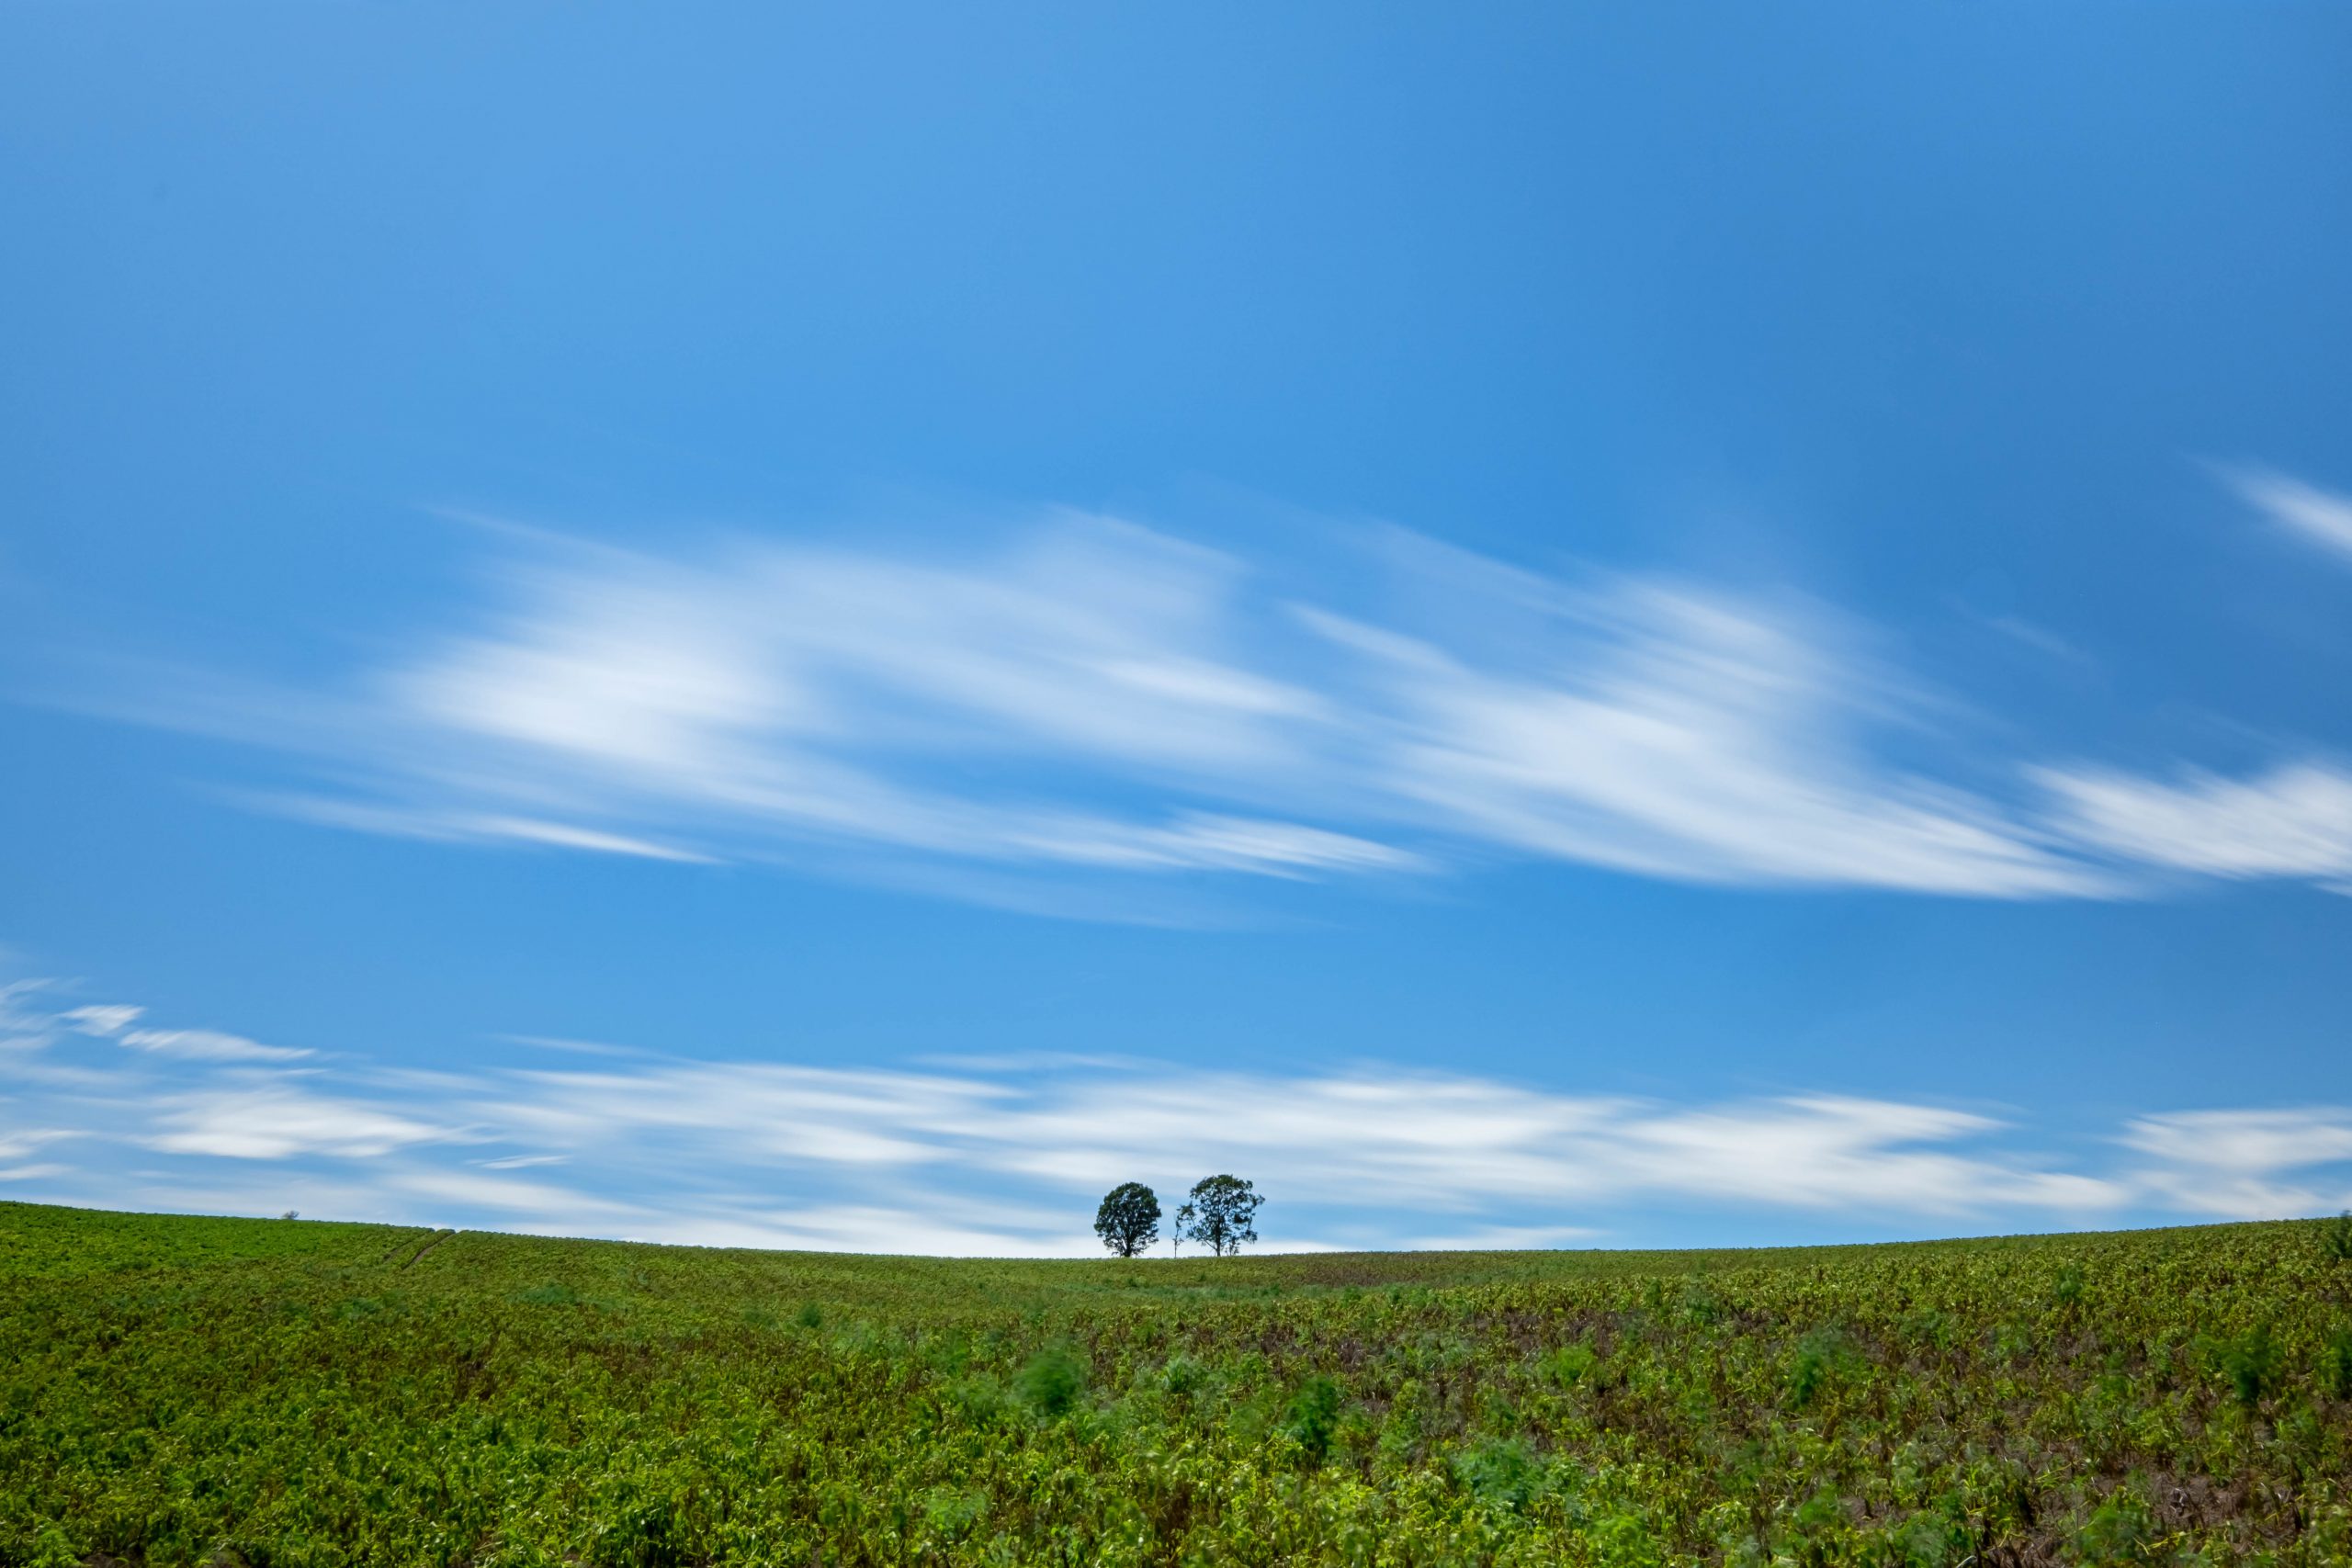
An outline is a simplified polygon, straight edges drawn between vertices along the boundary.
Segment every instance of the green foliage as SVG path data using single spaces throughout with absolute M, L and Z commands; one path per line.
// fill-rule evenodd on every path
M 1558 1347 L 1545 1353 L 1537 1363 L 1540 1375 L 1559 1388 L 1569 1389 L 1592 1380 L 1600 1365 L 1600 1359 L 1589 1342 L 1580 1342 Z
M 2214 1368 L 2230 1387 L 2240 1404 L 2251 1410 L 2277 1382 L 2282 1361 L 2281 1351 L 2267 1326 L 2257 1325 L 2245 1333 L 2219 1340 L 2213 1348 Z
M 1195 1359 L 1181 1353 L 1170 1358 L 1159 1370 L 1159 1384 L 1166 1393 L 1180 1396 L 1188 1395 L 1204 1386 L 1208 1381 L 1208 1371 Z
M 551 1280 L 517 1292 L 514 1299 L 526 1304 L 566 1306 L 579 1304 L 582 1299 L 579 1292 L 570 1284 Z
M 1952 1506 L 1939 1506 L 1916 1515 L 1892 1533 L 1893 1560 L 1903 1568 L 1952 1568 L 1971 1557 L 1971 1534 L 1962 1510 Z
M 1241 1245 L 1257 1241 L 1253 1217 L 1263 1201 L 1252 1182 L 1222 1173 L 1196 1182 L 1179 1215 L 1186 1236 L 1221 1256 L 1237 1251 Z
M 2352 1399 L 2352 1323 L 2335 1326 L 2321 1351 L 2319 1371 L 2322 1382 L 2326 1391 L 2337 1399 Z
M 1042 1418 L 1057 1419 L 1067 1414 L 1084 1393 L 1087 1383 L 1086 1368 L 1069 1348 L 1054 1345 L 1037 1352 L 1021 1368 L 1012 1384 L 1019 1400 Z
M 1500 1513 L 1521 1514 L 1535 1499 L 1541 1487 L 1542 1471 L 1532 1449 L 1523 1438 L 1490 1438 L 1459 1454 L 1453 1463 L 1464 1487 L 1485 1507 Z
M 2081 1301 L 2086 1282 L 2083 1271 L 2078 1266 L 2069 1265 L 2060 1270 L 2052 1286 L 2050 1295 L 2052 1304 L 2061 1307 L 2073 1306 Z
M 943 1485 L 931 1488 L 923 1496 L 924 1520 L 934 1533 L 950 1541 L 962 1539 L 987 1512 L 989 1499 L 985 1493 L 973 1489 L 956 1489 Z
M 2343 1274 L 2305 1223 L 1872 1247 L 1682 1253 L 1472 1253 L 1071 1261 L 968 1261 L 678 1248 L 337 1224 L 117 1215 L 0 1203 L 0 1568 L 401 1568 L 1083 1564 L 1267 1562 L 1654 1568 L 1722 1562 L 1806 1568 L 1956 1568 L 2006 1563 L 2339 1564 L 2352 1561 L 2352 1337 Z
M 2135 1498 L 2127 1495 L 2112 1498 L 2094 1511 L 2075 1538 L 2076 1560 L 2091 1568 L 2121 1568 L 2154 1561 L 2158 1531 L 2145 1506 Z
M 2326 1224 L 2321 1237 L 2323 1254 L 2336 1263 L 2352 1263 L 2352 1211 L 2345 1211 Z
M 1784 1378 L 1789 1404 L 1800 1409 L 1812 1403 L 1834 1376 L 1849 1369 L 1856 1359 L 1847 1336 L 1835 1328 L 1817 1328 L 1805 1335 L 1792 1353 Z
M 1093 1228 L 1107 1248 L 1122 1258 L 1132 1258 L 1146 1249 L 1157 1239 L 1161 1210 L 1154 1191 L 1144 1184 L 1129 1181 L 1111 1190 L 1101 1202 Z
M 1318 1374 L 1306 1378 L 1292 1396 L 1284 1411 L 1283 1430 L 1310 1460 L 1319 1463 L 1327 1455 L 1338 1427 L 1342 1402 L 1340 1388 L 1329 1377 Z

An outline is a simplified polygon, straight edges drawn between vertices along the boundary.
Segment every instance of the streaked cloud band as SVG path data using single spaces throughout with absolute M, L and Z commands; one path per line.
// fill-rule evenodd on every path
M 1610 1235 L 1641 1212 L 1681 1208 L 1752 1216 L 1760 1229 L 1821 1218 L 1908 1226 L 2053 1228 L 2166 1214 L 2256 1217 L 2324 1212 L 2352 1201 L 2352 1110 L 2322 1106 L 2169 1111 L 2137 1116 L 2070 1157 L 2037 1146 L 2009 1116 L 1983 1109 L 1818 1092 L 1676 1103 L 1371 1064 L 1342 1071 L 1195 1071 L 1173 1063 L 1124 1060 L 858 1067 L 685 1058 L 610 1049 L 584 1066 L 396 1070 L 323 1052 L 302 1064 L 145 1052 L 83 1028 L 51 987 L 19 986 L 0 996 L 0 1176 L 17 1195 L 123 1206 L 271 1211 L 677 1240 L 888 1251 L 1085 1253 L 1090 1200 L 1116 1181 L 1140 1178 L 1170 1191 L 1213 1169 L 1243 1169 L 1283 1200 L 1268 1235 L 1275 1246 L 1407 1245 L 1422 1238 Z
M 1868 629 L 1807 600 L 1651 575 L 1527 572 L 1392 529 L 1357 532 L 1305 595 L 1279 570 L 1112 518 L 1062 513 L 969 543 L 846 547 L 744 538 L 647 555 L 535 535 L 504 540 L 487 607 L 309 690 L 180 677 L 143 694 L 126 681 L 101 705 L 147 720 L 206 729 L 293 762 L 241 799 L 316 823 L 394 836 L 699 863 L 778 863 L 1003 898 L 1013 877 L 1030 908 L 1102 908 L 1054 892 L 1107 879 L 1410 877 L 1500 859 L 1540 858 L 1721 886 L 1876 889 L 2001 899 L 2139 896 L 2195 875 L 2343 882 L 2352 834 L 2352 774 L 2323 755 L 2287 756 L 2256 778 L 2157 777 L 2064 758 L 1985 759 L 1941 735 L 1954 700 L 1900 674 Z

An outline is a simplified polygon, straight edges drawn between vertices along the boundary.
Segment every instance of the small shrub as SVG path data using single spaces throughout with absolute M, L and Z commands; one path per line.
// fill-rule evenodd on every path
M 1041 1419 L 1057 1419 L 1069 1413 L 1086 1387 L 1086 1369 L 1068 1348 L 1051 1346 L 1034 1356 L 1014 1377 L 1014 1394 Z
M 925 1522 L 933 1531 L 952 1542 L 966 1534 L 986 1511 L 989 1496 L 978 1490 L 960 1490 L 942 1485 L 931 1488 L 923 1496 L 923 1512 Z
M 2277 1382 L 2281 1362 L 2280 1350 L 2266 1328 L 2256 1328 L 2248 1334 L 2220 1342 L 2215 1348 L 2215 1367 L 2241 1404 L 2251 1410 Z
M 2158 1531 L 2145 1506 L 2135 1498 L 2118 1495 L 2097 1509 L 2077 1534 L 2075 1544 L 2077 1560 L 2090 1568 L 2122 1568 L 2153 1561 Z
M 1971 1539 L 1965 1521 L 1956 1512 L 1939 1509 L 1917 1514 L 1894 1534 L 1894 1542 L 1904 1568 L 1951 1568 L 1968 1556 Z
M 1456 1473 L 1464 1488 L 1484 1506 L 1498 1513 L 1522 1513 L 1541 1491 L 1542 1471 L 1532 1450 L 1522 1438 L 1487 1440 L 1457 1455 L 1453 1462 Z
M 1306 1380 L 1294 1393 L 1284 1411 L 1282 1430 L 1313 1461 L 1319 1463 L 1329 1452 L 1341 1409 L 1341 1397 L 1338 1386 L 1330 1378 L 1317 1374 Z
M 1188 1395 L 1205 1386 L 1208 1380 L 1208 1370 L 1196 1359 L 1187 1355 L 1180 1353 L 1170 1358 L 1161 1367 L 1159 1373 L 1159 1384 L 1166 1393 L 1180 1396 Z
M 593 1531 L 591 1560 L 620 1568 L 676 1568 L 689 1560 L 681 1542 L 677 1513 L 667 1499 L 656 1498 L 627 1501 L 599 1521 Z
M 813 1302 L 802 1305 L 795 1314 L 794 1321 L 802 1329 L 814 1330 L 821 1327 L 825 1320 L 823 1312 Z
M 986 1427 L 994 1425 L 1007 1415 L 1009 1400 L 1001 1384 L 988 1376 L 976 1376 L 954 1380 L 944 1389 L 944 1397 L 972 1427 Z
M 2077 1304 L 2082 1297 L 2085 1286 L 2085 1274 L 2078 1266 L 2069 1265 L 2060 1270 L 2053 1282 L 2051 1292 L 2051 1300 L 2053 1305 L 2063 1309 Z
M 1537 1362 L 1539 1376 L 1563 1389 L 1569 1389 L 1593 1380 L 1600 1364 L 1599 1355 L 1589 1343 L 1579 1342 L 1556 1348 L 1544 1355 Z
M 1791 1404 L 1800 1409 L 1812 1402 L 1835 1374 L 1846 1369 L 1856 1358 L 1844 1334 L 1835 1328 L 1822 1328 L 1808 1334 L 1799 1344 L 1791 1359 L 1784 1380 Z
M 2327 1224 L 2322 1234 L 2321 1239 L 2324 1255 L 2334 1261 L 2340 1263 L 2352 1263 L 2352 1211 L 2345 1211 Z
M 1417 1380 L 1407 1379 L 1396 1390 L 1376 1440 L 1376 1450 L 1383 1462 L 1399 1469 L 1416 1461 L 1421 1449 L 1424 1393 Z
M 1596 1561 L 1606 1568 L 1658 1568 L 1666 1559 L 1642 1518 L 1628 1513 L 1617 1512 L 1602 1516 L 1589 1526 L 1586 1536 Z
M 2334 1329 L 2321 1352 L 2319 1364 L 2320 1381 L 2330 1393 L 2340 1399 L 2352 1398 L 2352 1325 L 2343 1325 Z
M 1949 1314 L 1940 1309 L 1930 1307 L 1913 1312 L 1903 1320 L 1903 1330 L 1910 1337 L 1936 1349 L 1949 1348 L 1951 1338 L 1951 1320 Z

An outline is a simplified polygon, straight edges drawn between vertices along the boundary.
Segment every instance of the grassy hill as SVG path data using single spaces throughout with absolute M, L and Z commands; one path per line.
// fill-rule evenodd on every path
M 0 1203 L 0 1563 L 514 1564 L 1172 1562 L 2005 1564 L 2044 1562 L 2352 1562 L 2352 1269 L 2312 1223 L 1769 1252 L 1329 1255 L 1147 1262 L 959 1261 L 695 1249 L 329 1224 L 127 1215 Z

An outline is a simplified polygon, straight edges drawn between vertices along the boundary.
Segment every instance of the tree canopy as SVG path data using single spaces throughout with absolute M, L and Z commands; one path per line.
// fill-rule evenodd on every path
M 1149 1187 L 1132 1181 L 1120 1185 L 1103 1198 L 1093 1227 L 1104 1245 L 1120 1258 L 1133 1258 L 1157 1240 L 1161 1212 L 1157 1197 Z
M 1191 1216 L 1184 1233 L 1187 1238 L 1208 1247 L 1220 1257 L 1236 1251 L 1242 1244 L 1257 1241 L 1253 1217 L 1263 1200 L 1251 1182 L 1226 1173 L 1201 1179 L 1192 1190 L 1186 1208 Z

